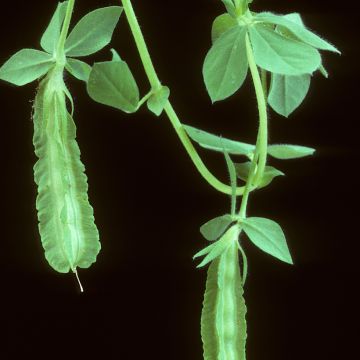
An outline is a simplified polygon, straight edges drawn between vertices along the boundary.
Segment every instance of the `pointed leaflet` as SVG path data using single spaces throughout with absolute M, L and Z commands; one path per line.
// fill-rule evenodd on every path
M 236 19 L 227 13 L 226 13 L 216 17 L 214 21 L 213 20 L 211 35 L 213 44 L 223 33 L 224 33 L 233 27 L 238 26 L 240 26 L 239 25 Z
M 318 51 L 312 47 L 299 41 L 288 38 L 261 24 L 257 24 L 249 28 L 251 43 L 253 48 L 255 60 L 258 66 L 268 71 L 285 75 L 300 75 L 308 73 L 311 73 L 319 68 L 321 61 L 320 55 Z
M 0 79 L 4 80 L 16 85 L 21 86 L 29 83 L 37 79 L 46 74 L 53 65 L 54 64 L 52 56 L 42 51 L 31 49 L 22 49 L 5 62 L 0 69 Z
M 231 244 L 231 242 L 227 240 L 229 239 L 222 238 L 212 245 L 214 245 L 214 246 L 207 254 L 200 264 L 196 266 L 198 267 L 196 268 L 200 268 L 206 265 L 215 259 L 223 253 Z
M 67 6 L 69 1 L 67 1 L 58 3 L 58 4 L 55 12 L 46 30 L 42 36 L 40 43 L 42 48 L 49 53 L 53 54 L 55 52 L 60 36 L 62 26 L 66 13 Z
M 303 25 L 302 20 L 299 24 L 299 18 L 301 19 L 300 15 L 296 14 L 299 17 L 295 17 L 295 14 L 291 14 L 291 17 L 287 16 L 276 15 L 268 12 L 264 12 L 256 15 L 255 20 L 280 26 L 284 27 L 289 31 L 297 38 L 304 43 L 305 43 L 321 50 L 326 50 L 335 52 L 340 53 L 334 46 L 309 30 Z
M 225 99 L 235 93 L 242 85 L 246 77 L 248 69 L 248 63 L 246 55 L 245 39 L 246 31 L 246 27 L 242 26 L 238 26 L 230 29 L 221 35 L 215 42 L 206 56 L 203 67 L 203 75 L 206 87 L 211 99 L 213 102 Z
M 251 217 L 243 220 L 242 227 L 245 232 L 251 241 L 258 247 L 265 252 L 281 260 L 290 264 L 293 264 L 292 260 L 286 241 L 285 236 L 279 224 L 269 219 L 256 217 Z
M 34 106 L 34 136 L 33 140 L 36 154 L 39 159 L 34 167 L 35 182 L 38 186 L 38 193 L 36 207 L 38 211 L 39 229 L 43 246 L 45 250 L 45 256 L 51 266 L 59 272 L 75 271 L 76 267 L 87 268 L 94 262 L 100 249 L 99 236 L 94 220 L 93 209 L 89 203 L 87 194 L 88 186 L 83 164 L 80 159 L 80 151 L 76 142 L 76 128 L 71 116 L 67 113 L 63 89 L 65 85 L 61 84 L 62 74 L 50 74 L 41 82 Z
M 241 229 L 236 223 L 226 231 L 219 240 L 212 244 L 207 247 L 196 254 L 195 254 L 193 258 L 196 258 L 203 255 L 207 254 L 201 263 L 196 267 L 198 268 L 202 267 L 206 265 L 213 260 L 219 256 L 232 244 L 237 242 Z
M 326 78 L 328 78 L 329 75 L 328 72 L 322 64 L 321 64 L 319 68 L 320 73 Z
M 89 80 L 87 84 L 87 90 L 90 97 L 97 102 L 119 109 L 127 113 L 131 113 L 137 111 L 139 100 L 139 91 L 135 80 L 128 66 L 123 60 L 116 60 L 111 61 L 95 63 L 90 74 Z
M 209 267 L 208 272 L 201 319 L 201 334 L 203 343 L 204 355 L 204 360 L 234 359 L 239 360 L 245 360 L 246 357 L 245 352 L 247 333 L 246 318 L 246 307 L 243 295 L 243 289 L 238 260 L 238 253 L 237 244 L 233 243 L 222 255 L 214 260 Z
M 268 148 L 268 154 L 275 158 L 284 160 L 288 159 L 292 159 L 304 157 L 309 156 L 314 154 L 315 150 L 314 148 L 307 147 L 298 145 L 280 144 L 276 144 L 274 145 L 270 145 Z
M 112 61 L 122 61 L 121 57 L 120 56 L 116 50 L 112 48 L 113 49 L 110 49 L 111 52 L 113 56 L 112 57 Z
M 209 253 L 217 246 L 218 246 L 218 242 L 215 242 L 207 246 L 198 252 L 193 256 L 193 259 L 195 259 L 199 257 L 203 256 Z
M 283 75 L 272 73 L 271 76 L 271 82 L 268 100 L 269 105 L 278 113 L 283 116 L 288 117 L 302 102 L 306 96 L 308 92 L 310 86 L 311 76 L 307 74 L 297 76 L 293 76 Z
M 280 176 L 284 176 L 285 174 L 279 170 L 271 166 L 266 166 L 260 183 L 259 182 L 258 188 L 262 188 L 270 184 L 275 177 Z M 237 176 L 242 180 L 246 182 L 247 181 L 251 166 L 252 162 L 247 162 L 245 163 L 236 163 L 235 165 Z
M 291 13 L 289 14 L 283 15 L 282 17 L 288 20 L 293 22 L 302 27 L 306 27 L 305 26 L 299 13 Z M 285 36 L 294 39 L 298 39 L 294 34 L 285 27 L 283 26 L 278 26 L 280 25 L 276 26 L 276 31 Z M 328 74 L 326 70 L 322 64 L 318 69 L 325 78 L 328 78 Z
M 149 110 L 153 112 L 156 116 L 160 116 L 167 102 L 170 95 L 170 89 L 166 86 L 161 86 L 161 88 L 153 94 L 151 96 L 148 100 L 147 102 L 147 106 Z
M 75 26 L 67 38 L 65 45 L 65 49 L 66 55 L 75 57 L 82 56 L 86 56 L 94 53 L 100 50 L 110 42 L 113 32 L 118 21 L 122 11 L 122 7 L 112 6 L 94 10 L 83 17 Z
M 222 236 L 225 231 L 233 221 L 231 215 L 227 214 L 222 216 L 213 219 L 207 222 L 200 227 L 200 231 L 204 238 L 210 241 L 212 241 L 216 240 L 221 236 Z
M 67 71 L 71 74 L 76 78 L 82 81 L 87 82 L 89 78 L 91 70 L 91 66 L 84 62 L 76 59 L 68 58 L 67 57 L 67 62 L 65 67 Z
M 224 138 L 187 125 L 182 125 L 191 139 L 196 142 L 201 146 L 208 149 L 220 152 L 223 152 L 224 150 L 230 154 L 239 155 L 244 155 L 248 156 L 252 154 L 255 149 L 255 146 L 250 144 L 240 142 Z

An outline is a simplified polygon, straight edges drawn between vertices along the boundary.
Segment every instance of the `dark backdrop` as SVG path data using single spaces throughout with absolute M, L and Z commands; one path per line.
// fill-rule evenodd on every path
M 206 245 L 198 230 L 200 224 L 229 210 L 229 199 L 211 188 L 199 175 L 183 149 L 166 117 L 155 118 L 144 109 L 131 116 L 93 102 L 87 97 L 83 84 L 69 78 L 68 83 L 75 100 L 75 118 L 78 128 L 78 139 L 89 180 L 89 194 L 101 236 L 102 250 L 96 263 L 90 269 L 79 271 L 86 292 L 80 295 L 74 276 L 55 273 L 46 263 L 38 234 L 32 166 L 36 160 L 32 146 L 31 102 L 35 93 L 35 83 L 19 88 L 2 82 L 0 86 L 1 98 L 2 210 L 1 269 L 1 359 L 31 358 L 52 359 L 63 357 L 83 359 L 98 356 L 102 359 L 202 359 L 199 322 L 206 275 L 206 270 L 196 270 L 192 255 Z M 324 62 L 331 75 L 328 80 L 316 74 L 306 102 L 287 120 L 272 112 L 270 118 L 270 141 L 309 145 L 318 149 L 315 157 L 276 163 L 288 176 L 274 181 L 273 185 L 251 196 L 249 215 L 271 217 L 283 225 L 295 263 L 292 267 L 266 255 L 247 242 L 245 246 L 250 266 L 245 292 L 248 310 L 248 360 L 346 359 L 354 354 L 357 331 L 358 243 L 358 114 L 358 35 L 355 2 L 343 2 L 344 7 L 328 1 L 274 1 L 256 0 L 253 9 L 287 13 L 297 11 L 303 14 L 306 24 L 336 44 L 344 52 L 342 57 L 324 52 Z M 201 72 L 202 62 L 209 47 L 211 21 L 224 10 L 219 0 L 173 1 L 133 1 L 161 80 L 172 89 L 171 99 L 184 122 L 223 135 L 252 143 L 256 133 L 257 117 L 255 98 L 250 81 L 232 98 L 212 106 L 204 88 Z M 23 47 L 39 47 L 39 41 L 57 1 L 16 1 L 2 7 L 0 24 L 1 42 L 1 63 Z M 112 44 L 129 63 L 144 94 L 149 88 L 123 15 Z M 223 180 L 227 180 L 223 157 L 200 150 L 210 168 Z M 112 1 L 77 1 L 75 19 L 80 18 L 88 10 L 117 3 Z M 88 61 L 108 59 L 110 55 L 107 48 Z

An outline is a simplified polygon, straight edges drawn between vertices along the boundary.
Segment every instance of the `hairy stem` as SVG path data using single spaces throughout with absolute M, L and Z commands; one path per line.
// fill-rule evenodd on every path
M 258 186 L 264 173 L 267 157 L 268 133 L 268 122 L 267 115 L 266 96 L 264 88 L 264 83 L 260 77 L 259 71 L 254 59 L 252 47 L 248 35 L 246 35 L 246 46 L 247 56 L 252 77 L 256 95 L 259 115 L 259 127 L 255 151 L 246 185 L 245 188 L 239 213 L 240 218 L 245 218 L 248 200 L 250 192 Z
M 207 182 L 217 190 L 223 193 L 231 195 L 232 191 L 231 187 L 223 183 L 214 176 L 208 169 L 200 157 L 184 129 L 180 120 L 170 102 L 168 101 L 164 109 L 168 117 L 180 140 L 197 169 Z M 154 67 L 142 33 L 130 0 L 122 0 L 122 4 L 139 53 L 147 76 L 152 88 L 155 89 L 161 86 L 161 83 L 157 75 Z M 244 187 L 239 187 L 236 191 L 236 195 L 242 195 L 244 191 Z

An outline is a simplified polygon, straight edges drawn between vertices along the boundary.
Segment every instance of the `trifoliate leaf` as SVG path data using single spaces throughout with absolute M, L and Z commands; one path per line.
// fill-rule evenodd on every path
M 0 69 L 0 79 L 4 80 L 16 85 L 21 86 L 29 83 L 39 78 L 47 73 L 54 64 L 54 60 L 52 56 L 42 51 L 31 49 L 22 49 L 11 57 L 8 61 L 6 61 Z
M 118 21 L 122 11 L 122 7 L 115 6 L 108 7 L 97 9 L 84 16 L 74 27 L 66 41 L 65 48 L 66 55 L 74 57 L 90 55 L 100 50 L 110 42 L 113 32 Z
M 215 42 L 207 54 L 203 66 L 203 75 L 206 87 L 212 102 L 223 100 L 235 93 L 242 85 L 246 77 L 248 70 L 248 62 L 246 54 L 246 49 L 245 36 L 247 31 L 245 26 L 237 26 L 223 33 Z
M 299 75 L 312 73 L 313 71 L 317 70 L 321 63 L 321 58 L 319 52 L 313 47 L 302 42 L 285 37 L 274 30 L 261 24 L 257 24 L 249 28 L 251 42 L 253 49 L 256 63 L 262 68 L 268 71 L 279 74 L 288 75 Z
M 256 217 L 252 217 L 243 220 L 242 225 L 243 229 L 251 241 L 258 247 L 265 252 L 281 260 L 290 264 L 294 264 L 292 260 L 286 241 L 285 236 L 279 224 L 269 219 Z
M 271 107 L 278 113 L 283 116 L 288 117 L 302 102 L 306 96 L 310 87 L 311 77 L 309 74 L 305 74 L 296 76 L 283 75 L 272 73 L 271 76 L 271 82 L 270 89 L 268 97 L 268 102 Z
M 201 146 L 208 149 L 220 152 L 223 152 L 224 150 L 230 154 L 239 155 L 243 155 L 250 156 L 255 149 L 254 145 L 249 144 L 228 139 L 221 137 L 187 125 L 183 125 L 187 133 L 192 140 L 196 142 Z
M 299 158 L 309 156 L 314 154 L 315 150 L 315 149 L 308 147 L 296 145 L 280 144 L 276 144 L 274 145 L 269 145 L 268 148 L 268 154 L 275 158 L 284 160 L 291 159 Z

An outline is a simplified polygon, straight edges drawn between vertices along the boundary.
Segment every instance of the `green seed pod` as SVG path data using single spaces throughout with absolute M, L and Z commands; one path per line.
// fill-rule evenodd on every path
M 84 172 L 85 168 L 80 159 L 80 151 L 76 140 L 76 127 L 73 120 L 66 107 L 66 96 L 67 90 L 63 81 L 63 69 L 55 66 L 41 82 L 35 99 L 33 119 L 34 123 L 34 131 L 33 142 L 36 154 L 39 159 L 34 167 L 35 182 L 38 186 L 38 192 L 36 207 L 38 212 L 39 230 L 47 261 L 58 272 L 65 273 L 71 270 L 76 273 L 76 267 L 87 268 L 95 261 L 100 248 L 99 235 L 94 221 L 93 210 L 89 203 L 87 193 L 88 189 L 87 178 Z
M 246 307 L 243 295 L 243 290 L 238 259 L 237 235 L 232 244 L 218 257 L 209 266 L 201 320 L 201 332 L 204 348 L 204 360 L 246 360 L 245 347 L 247 334 L 245 317 L 246 313 Z

